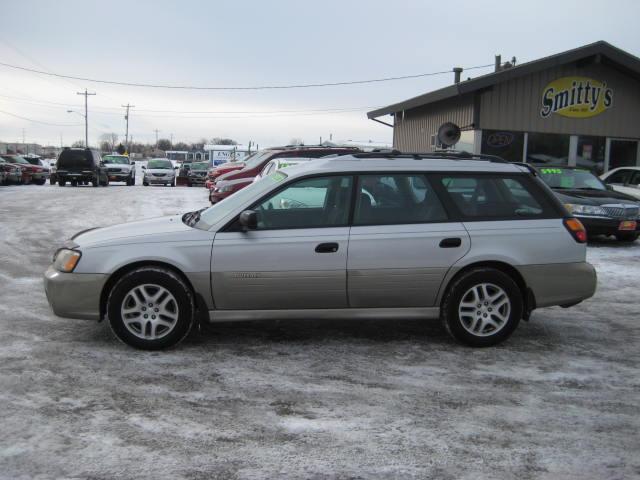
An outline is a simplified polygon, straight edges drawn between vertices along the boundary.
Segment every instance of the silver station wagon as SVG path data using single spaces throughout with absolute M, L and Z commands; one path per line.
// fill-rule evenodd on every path
M 353 318 L 440 318 L 451 335 L 464 344 L 479 347 L 494 345 L 508 338 L 522 319 L 528 319 L 533 309 L 556 305 L 567 307 L 593 296 L 596 286 L 595 270 L 586 260 L 586 233 L 580 222 L 569 214 L 537 176 L 527 168 L 485 157 L 457 154 L 404 154 L 394 153 L 358 154 L 315 160 L 268 175 L 216 205 L 203 210 L 79 232 L 57 251 L 45 275 L 45 291 L 56 316 L 98 320 L 107 319 L 116 337 L 132 346 L 148 350 L 174 346 L 200 321 L 219 322 L 262 319 Z

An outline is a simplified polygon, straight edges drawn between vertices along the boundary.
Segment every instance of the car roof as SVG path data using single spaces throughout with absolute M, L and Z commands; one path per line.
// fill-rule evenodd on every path
M 622 167 L 617 167 L 608 171 L 607 173 L 610 173 L 614 171 L 626 169 L 633 170 L 640 170 L 640 166 L 620 166 Z
M 462 158 L 458 159 L 438 157 L 437 155 L 423 154 L 391 155 L 377 154 L 373 155 L 360 154 L 316 159 L 312 162 L 302 162 L 295 166 L 287 167 L 286 172 L 288 176 L 295 176 L 302 175 L 314 172 L 337 173 L 349 173 L 379 171 L 383 172 L 404 171 L 447 172 L 488 172 L 511 173 L 526 173 L 530 171 L 524 167 L 503 161 L 492 161 L 488 159 L 482 160 L 478 158 Z

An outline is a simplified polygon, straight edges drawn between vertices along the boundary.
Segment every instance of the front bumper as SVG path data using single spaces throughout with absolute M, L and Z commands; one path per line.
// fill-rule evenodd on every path
M 192 184 L 196 184 L 200 185 L 200 184 L 204 185 L 206 181 L 207 178 L 206 177 L 202 177 L 195 176 L 191 177 L 188 177 L 188 181 Z
M 145 181 L 150 184 L 172 184 L 174 181 L 175 177 L 145 177 Z
M 212 189 L 209 193 L 209 199 L 211 204 L 214 204 L 218 203 L 226 198 L 231 195 L 232 192 L 226 192 L 222 193 L 220 192 L 216 192 Z
M 50 266 L 44 274 L 44 286 L 47 299 L 55 315 L 60 317 L 80 319 L 100 320 L 100 299 L 103 288 L 109 275 L 104 274 L 62 273 Z
M 128 180 L 132 176 L 128 173 L 108 173 L 109 180 L 118 182 L 119 181 L 124 182 Z
M 609 218 L 594 218 L 582 216 L 576 216 L 584 225 L 589 235 L 614 235 L 618 233 L 628 232 L 630 230 L 619 230 L 619 226 L 623 220 Z M 636 232 L 640 232 L 640 218 L 636 222 Z

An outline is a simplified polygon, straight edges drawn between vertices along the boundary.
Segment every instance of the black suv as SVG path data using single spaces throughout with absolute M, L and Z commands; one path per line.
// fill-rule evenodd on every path
M 65 148 L 58 158 L 56 166 L 57 168 L 56 173 L 59 186 L 64 186 L 68 181 L 73 186 L 90 183 L 95 187 L 101 186 L 108 186 L 109 182 L 107 169 L 102 161 L 100 153 L 96 150 L 85 148 Z

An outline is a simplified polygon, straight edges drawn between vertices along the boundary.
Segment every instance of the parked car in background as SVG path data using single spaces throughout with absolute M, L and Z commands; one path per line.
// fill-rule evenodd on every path
M 549 186 L 571 214 L 583 223 L 589 235 L 601 235 L 614 236 L 618 241 L 631 242 L 636 240 L 640 234 L 640 205 L 636 198 L 621 192 L 614 191 L 612 187 L 608 187 L 599 178 L 589 171 L 581 168 L 561 166 L 557 167 L 545 166 L 537 169 L 543 181 Z
M 2 158 L 7 162 L 15 165 L 20 168 L 22 173 L 21 180 L 21 184 L 28 184 L 33 183 L 40 184 L 44 184 L 43 178 L 44 174 L 41 167 L 37 167 L 32 165 L 19 155 L 2 155 Z
M 7 162 L 4 158 L 0 157 L 0 169 L 4 174 L 4 184 L 23 184 L 23 172 L 22 168 L 18 165 Z
M 106 168 L 103 163 L 99 151 L 88 148 L 72 148 L 66 147 L 59 155 L 56 165 L 56 176 L 59 186 L 65 186 L 68 181 L 73 186 L 90 183 L 95 187 L 109 185 L 109 180 Z
M 141 167 L 144 171 L 143 178 L 143 186 L 156 185 L 161 185 L 175 187 L 176 183 L 176 169 L 179 168 L 174 166 L 171 160 L 164 158 L 155 158 L 148 161 L 146 166 Z
M 204 185 L 206 180 L 208 169 L 209 171 L 209 162 L 192 162 L 190 166 L 187 176 L 187 184 L 190 188 L 195 185 Z
M 243 178 L 232 180 L 221 180 L 215 183 L 213 187 L 209 191 L 209 199 L 211 204 L 217 203 L 245 187 L 251 183 L 255 182 L 268 175 L 278 170 L 294 166 L 314 159 L 315 158 L 295 157 L 290 158 L 277 158 L 266 163 L 263 168 L 255 178 Z
M 135 185 L 135 163 L 130 161 L 129 157 L 125 155 L 120 155 L 111 154 L 102 156 L 102 160 L 107 170 L 110 181 L 124 182 L 129 186 Z
M 45 184 L 46 180 L 50 178 L 50 168 L 48 163 L 43 160 L 40 156 L 36 155 L 26 155 L 22 157 L 32 165 L 42 167 L 43 178 L 38 180 L 39 181 L 34 183 Z
M 109 321 L 114 335 L 131 346 L 150 350 L 170 347 L 185 338 L 197 320 L 216 322 L 235 320 L 331 318 L 441 318 L 452 337 L 473 347 L 486 347 L 505 341 L 533 309 L 557 305 L 570 307 L 595 294 L 596 272 L 586 260 L 586 233 L 580 221 L 570 216 L 549 189 L 526 168 L 477 156 L 440 158 L 435 155 L 363 154 L 346 157 L 322 159 L 270 175 L 208 209 L 79 232 L 57 251 L 44 277 L 46 296 L 56 316 Z
M 609 171 L 600 176 L 606 185 L 610 186 L 616 191 L 633 197 L 638 200 L 640 200 L 640 167 L 634 166 L 628 167 L 620 167 Z
M 221 165 L 216 166 L 209 170 L 208 175 L 208 179 L 212 184 L 220 176 L 230 172 L 243 169 L 246 165 L 257 153 L 257 151 L 245 157 L 242 161 L 235 161 L 227 162 Z M 206 188 L 210 188 L 211 185 Z

